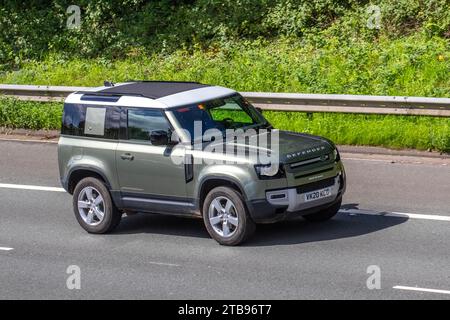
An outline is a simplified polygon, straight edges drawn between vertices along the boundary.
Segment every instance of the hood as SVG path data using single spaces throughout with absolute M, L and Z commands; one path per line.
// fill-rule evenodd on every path
M 313 158 L 325 154 L 331 153 L 335 148 L 334 144 L 330 141 L 324 138 L 307 134 L 285 131 L 280 131 L 279 134 L 280 162 L 284 163 L 288 163 L 300 161 Z
M 258 137 L 258 145 L 248 145 L 234 141 L 225 141 L 224 146 L 228 147 L 232 146 L 239 147 L 244 147 L 247 154 L 254 155 L 258 153 L 263 154 L 267 154 L 267 152 L 272 155 L 277 148 L 279 152 L 279 163 L 290 163 L 309 159 L 326 154 L 332 153 L 335 148 L 334 144 L 327 139 L 322 137 L 301 133 L 292 132 L 288 131 L 276 130 L 278 133 L 278 139 L 276 139 L 276 133 L 270 131 L 251 136 L 253 138 Z M 267 141 L 270 143 L 262 145 L 261 141 L 265 142 Z M 275 139 L 274 143 L 270 144 L 272 138 Z M 263 137 L 263 135 L 267 135 L 267 137 Z

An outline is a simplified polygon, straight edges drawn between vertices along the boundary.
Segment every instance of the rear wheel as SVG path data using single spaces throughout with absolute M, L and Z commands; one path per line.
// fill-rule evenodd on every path
M 73 202 L 74 212 L 78 222 L 84 229 L 90 233 L 100 234 L 112 231 L 120 222 L 122 214 L 115 206 L 112 200 L 109 192 L 103 182 L 95 178 L 90 177 L 81 180 L 75 188 L 73 195 Z
M 217 187 L 210 191 L 204 202 L 203 209 L 203 217 L 206 228 L 211 237 L 221 244 L 230 246 L 237 245 L 243 242 L 251 236 L 255 229 L 255 224 L 248 214 L 243 198 L 238 192 L 231 188 L 227 187 Z
M 323 210 L 316 213 L 305 215 L 302 217 L 308 221 L 315 222 L 321 222 L 326 221 L 334 217 L 338 212 L 341 206 L 341 204 L 342 200 L 339 201 L 328 208 Z

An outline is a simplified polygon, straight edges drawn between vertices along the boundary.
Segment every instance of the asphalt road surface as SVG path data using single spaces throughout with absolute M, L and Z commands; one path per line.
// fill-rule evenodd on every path
M 348 177 L 348 188 L 340 213 L 331 221 L 320 224 L 311 224 L 301 220 L 258 226 L 255 236 L 241 247 L 224 247 L 209 238 L 201 220 L 142 214 L 124 217 L 116 232 L 108 235 L 90 235 L 79 226 L 73 215 L 70 195 L 48 187 L 60 188 L 55 144 L 0 141 L 0 299 L 100 299 L 113 298 L 150 299 L 436 299 L 450 299 L 450 164 L 448 160 L 395 156 L 373 156 L 357 154 L 343 154 Z M 68 269 L 72 265 L 79 266 L 81 274 L 81 289 L 67 289 Z M 29 190 L 37 186 L 43 190 Z

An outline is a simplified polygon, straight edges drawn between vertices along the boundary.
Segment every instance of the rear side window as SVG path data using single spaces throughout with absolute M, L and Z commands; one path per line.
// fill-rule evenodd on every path
M 95 137 L 109 139 L 118 139 L 120 123 L 120 110 L 118 107 L 104 106 L 94 106 L 78 104 L 65 104 L 64 107 L 63 120 L 61 133 L 65 135 Z
M 128 139 L 133 140 L 150 141 L 150 134 L 152 131 L 161 130 L 167 131 L 170 127 L 169 123 L 163 114 L 160 110 L 144 109 L 138 109 L 128 108 Z

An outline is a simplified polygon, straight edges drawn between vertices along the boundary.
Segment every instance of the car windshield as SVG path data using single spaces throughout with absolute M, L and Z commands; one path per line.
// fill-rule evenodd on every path
M 191 137 L 194 137 L 194 123 L 201 124 L 203 135 L 207 129 L 218 129 L 224 133 L 228 129 L 243 129 L 268 127 L 269 125 L 266 119 L 248 102 L 240 94 L 236 94 L 231 96 L 216 99 L 181 107 L 175 108 L 173 113 L 181 126 L 181 127 L 189 132 Z

